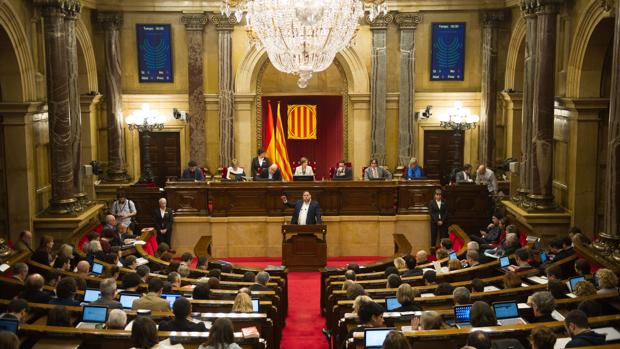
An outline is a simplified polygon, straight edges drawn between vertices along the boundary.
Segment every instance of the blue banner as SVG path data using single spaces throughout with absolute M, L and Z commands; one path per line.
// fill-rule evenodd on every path
M 168 24 L 136 24 L 137 33 L 139 82 L 173 82 L 172 54 L 171 45 L 171 26 Z
M 432 34 L 431 81 L 437 81 L 464 80 L 465 44 L 465 23 L 432 23 Z

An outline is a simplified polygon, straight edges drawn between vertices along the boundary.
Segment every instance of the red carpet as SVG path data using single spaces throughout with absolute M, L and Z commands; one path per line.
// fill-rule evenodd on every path
M 325 349 L 328 345 L 322 331 L 325 325 L 325 319 L 320 316 L 320 272 L 288 272 L 288 289 L 289 309 L 280 347 L 282 349 Z M 278 258 L 258 257 L 260 258 L 227 258 L 226 260 L 233 263 L 255 267 L 264 267 L 268 265 L 280 265 L 282 259 Z M 373 262 L 383 258 L 374 256 L 362 256 L 360 257 L 337 257 L 328 259 L 328 266 L 335 267 L 343 266 L 349 263 L 363 264 Z

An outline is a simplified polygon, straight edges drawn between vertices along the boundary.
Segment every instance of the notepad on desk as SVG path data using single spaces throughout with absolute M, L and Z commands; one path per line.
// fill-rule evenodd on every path
M 138 266 L 147 264 L 149 263 L 148 260 L 142 257 L 140 257 L 136 259 L 136 261 L 138 265 Z
M 527 279 L 538 284 L 547 284 L 548 282 L 547 278 L 543 276 L 531 276 L 527 278 Z
M 493 285 L 489 286 L 485 286 L 484 288 L 484 292 L 499 291 L 500 289 L 495 286 L 491 286 Z

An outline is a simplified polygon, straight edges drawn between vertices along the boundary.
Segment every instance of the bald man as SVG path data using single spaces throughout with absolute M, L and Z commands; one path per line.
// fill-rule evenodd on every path
M 267 171 L 262 171 L 260 175 L 260 178 L 267 179 L 275 181 L 280 181 L 282 180 L 282 176 L 281 171 L 279 168 L 277 164 L 272 164 L 268 169 Z
M 416 265 L 426 264 L 429 263 L 428 259 L 428 253 L 426 252 L 427 251 L 421 250 L 416 253 Z
M 40 274 L 36 273 L 28 276 L 26 280 L 24 285 L 24 289 L 21 294 L 20 297 L 30 302 L 35 303 L 42 303 L 47 304 L 50 300 L 52 296 L 48 293 L 43 291 L 43 287 L 45 282 L 44 278 Z
M 76 271 L 78 275 L 75 279 L 77 284 L 78 289 L 83 290 L 86 288 L 86 279 L 89 275 L 90 269 L 90 265 L 88 261 L 83 260 L 79 262 L 78 263 L 76 267 Z
M 481 185 L 487 185 L 488 190 L 490 194 L 496 194 L 498 190 L 498 183 L 493 171 L 489 169 L 484 165 L 480 165 L 477 170 L 477 174 L 476 178 L 475 183 Z
M 29 230 L 25 230 L 21 232 L 20 231 L 19 239 L 15 244 L 13 249 L 19 252 L 28 251 L 26 252 L 34 253 L 34 250 L 32 248 L 32 234 Z

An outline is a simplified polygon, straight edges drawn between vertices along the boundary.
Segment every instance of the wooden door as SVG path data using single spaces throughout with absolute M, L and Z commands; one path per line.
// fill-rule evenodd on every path
M 166 177 L 178 177 L 181 175 L 180 152 L 180 134 L 177 132 L 151 132 L 150 145 L 148 149 L 150 156 L 152 170 L 155 177 L 155 183 L 160 187 L 165 187 Z M 142 155 L 141 160 L 142 162 L 144 158 Z M 142 142 L 142 137 L 139 141 Z
M 427 177 L 434 179 L 440 179 L 443 185 L 448 182 L 448 177 L 454 168 L 462 167 L 463 163 L 464 143 L 464 135 L 463 131 L 458 132 L 446 130 L 436 131 L 424 131 L 424 170 Z

